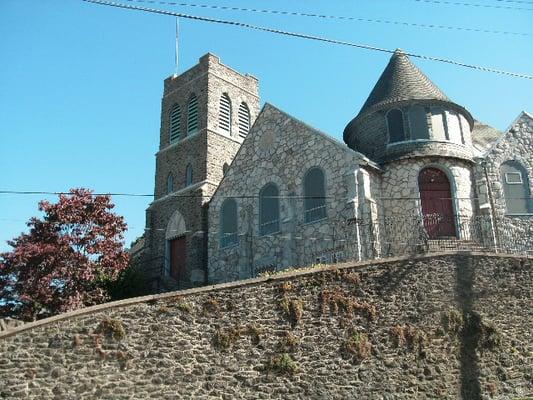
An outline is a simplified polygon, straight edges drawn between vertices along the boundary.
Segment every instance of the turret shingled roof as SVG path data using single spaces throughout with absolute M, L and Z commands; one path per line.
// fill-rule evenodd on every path
M 394 53 L 389 62 L 360 111 L 359 115 L 388 104 L 408 100 L 424 100 L 428 99 L 435 100 L 450 101 L 446 95 L 416 66 L 412 63 L 408 56 L 398 48 Z

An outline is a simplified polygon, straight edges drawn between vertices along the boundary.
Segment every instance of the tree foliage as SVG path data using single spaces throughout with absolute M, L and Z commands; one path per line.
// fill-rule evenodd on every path
M 0 254 L 0 313 L 21 319 L 30 320 L 60 313 L 106 301 L 109 297 L 105 289 L 106 283 L 115 279 L 128 266 L 128 254 L 124 251 L 123 237 L 126 227 L 123 217 L 110 212 L 114 207 L 109 196 L 105 195 L 94 196 L 89 189 L 71 189 L 69 195 L 60 195 L 57 203 L 53 204 L 47 201 L 40 201 L 39 209 L 45 215 L 41 218 L 31 218 L 27 224 L 29 231 L 8 242 L 14 250 Z

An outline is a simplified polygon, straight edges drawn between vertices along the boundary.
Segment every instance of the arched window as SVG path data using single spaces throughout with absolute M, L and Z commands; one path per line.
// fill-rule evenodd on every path
M 246 103 L 242 102 L 239 107 L 238 113 L 239 125 L 239 136 L 243 138 L 247 136 L 248 133 L 250 128 L 250 114 L 249 109 Z
M 191 98 L 190 98 L 188 103 L 187 118 L 187 135 L 192 135 L 198 131 L 198 103 L 196 95 L 192 94 Z
M 518 214 L 533 213 L 533 203 L 531 198 L 527 172 L 521 164 L 515 161 L 506 161 L 501 166 L 501 178 L 504 189 L 506 208 L 507 213 L 514 214 Z
M 191 164 L 188 164 L 186 168 L 185 180 L 186 186 L 188 186 L 192 185 L 193 181 L 193 172 Z
M 401 110 L 397 109 L 393 109 L 388 112 L 386 118 L 387 116 L 387 122 L 389 137 L 389 143 L 399 142 L 405 140 L 404 123 L 403 114 Z
M 409 118 L 410 132 L 410 136 L 412 140 L 421 139 L 429 139 L 429 135 L 427 121 L 426 111 L 424 107 L 416 105 L 409 109 L 409 113 L 408 114 Z
M 443 109 L 438 107 L 434 107 L 436 108 L 431 108 L 431 122 L 433 135 L 433 139 L 442 141 L 449 140 L 447 125 L 446 117 L 445 113 Z
M 227 172 L 229 168 L 229 164 L 228 163 L 224 163 L 223 168 L 223 174 L 224 176 Z
M 279 191 L 276 185 L 272 183 L 269 183 L 262 188 L 260 192 L 259 219 L 259 229 L 260 235 L 265 235 L 278 232 L 279 230 Z
M 224 248 L 238 243 L 238 226 L 237 205 L 236 200 L 232 198 L 227 198 L 223 203 L 221 208 L 220 219 L 220 247 Z
M 231 106 L 231 102 L 229 97 L 227 93 L 223 93 L 220 99 L 219 120 L 219 126 L 220 130 L 227 133 L 231 135 L 231 131 L 232 119 L 231 117 L 232 113 Z
M 305 222 L 311 222 L 322 219 L 326 217 L 325 185 L 325 180 L 323 171 L 319 168 L 315 167 L 308 170 L 304 178 L 304 204 Z
M 180 136 L 181 126 L 181 110 L 179 104 L 174 104 L 171 110 L 170 115 L 170 127 L 169 131 L 170 137 L 170 143 L 173 143 L 179 140 Z
M 173 192 L 174 191 L 174 187 L 173 176 L 170 172 L 167 178 L 167 189 L 166 193 L 169 194 Z

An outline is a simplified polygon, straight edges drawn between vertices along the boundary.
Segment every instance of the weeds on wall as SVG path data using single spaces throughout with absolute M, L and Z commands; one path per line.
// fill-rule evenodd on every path
M 355 362 L 360 363 L 371 356 L 372 349 L 372 345 L 369 339 L 367 334 L 363 332 L 359 332 L 353 329 L 350 329 L 347 339 L 343 343 L 341 347 L 341 351 L 345 357 L 351 357 Z
M 426 333 L 422 330 L 415 327 L 411 325 L 399 325 L 392 327 L 390 333 L 393 340 L 394 344 L 397 348 L 403 347 L 410 351 L 415 352 L 421 356 L 425 356 L 425 349 L 428 343 L 428 337 Z
M 286 353 L 281 353 L 283 354 L 274 355 L 270 358 L 265 367 L 267 372 L 274 372 L 280 374 L 285 374 L 292 375 L 298 371 L 298 364 L 292 359 L 290 355 Z
M 113 339 L 117 340 L 121 340 L 125 338 L 126 334 L 124 327 L 121 321 L 113 318 L 106 317 L 101 321 L 97 327 L 94 332 L 96 334 L 100 334 Z
M 300 343 L 300 339 L 293 333 L 292 332 L 287 330 L 281 338 L 278 345 L 279 350 L 283 352 L 292 352 L 296 350 Z
M 233 346 L 241 337 L 245 336 L 249 337 L 253 345 L 258 345 L 261 341 L 262 330 L 254 324 L 250 324 L 246 326 L 237 326 L 226 328 L 216 328 L 213 338 L 213 343 L 216 348 L 221 349 L 227 349 Z
M 453 336 L 458 335 L 462 331 L 464 327 L 464 323 L 462 313 L 457 310 L 456 308 L 451 308 L 447 311 L 441 314 L 441 321 L 444 331 Z
M 192 311 L 192 306 L 191 304 L 186 302 L 181 301 L 176 304 L 176 308 L 180 311 L 187 313 L 191 313 Z
M 351 316 L 355 314 L 363 315 L 369 321 L 375 321 L 377 318 L 377 310 L 375 305 L 368 303 L 359 301 L 338 287 L 332 287 L 334 288 L 321 290 L 320 298 L 322 314 L 326 314 L 329 312 L 330 314 L 339 315 L 339 314 Z
M 203 304 L 203 309 L 204 313 L 219 313 L 221 308 L 220 302 L 215 298 L 208 298 Z
M 295 327 L 299 322 L 303 316 L 303 301 L 301 298 L 291 299 L 288 296 L 284 295 L 281 299 L 279 303 L 280 307 L 282 310 L 285 316 L 290 322 L 292 327 Z

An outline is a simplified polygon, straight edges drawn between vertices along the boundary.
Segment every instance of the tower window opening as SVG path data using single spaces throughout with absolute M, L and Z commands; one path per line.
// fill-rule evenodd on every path
M 434 140 L 439 140 L 444 141 L 449 140 L 449 135 L 447 127 L 446 114 L 442 108 L 431 108 L 431 121 L 433 137 Z
M 239 125 L 239 136 L 244 139 L 247 135 L 249 131 L 250 127 L 250 114 L 249 109 L 246 103 L 242 102 L 239 107 L 238 113 Z
M 428 128 L 426 111 L 424 107 L 417 105 L 410 108 L 408 113 L 411 139 L 415 140 L 418 139 L 429 139 L 429 135 Z
M 181 126 L 181 110 L 179 104 L 174 104 L 171 110 L 170 115 L 170 127 L 169 131 L 170 135 L 170 143 L 173 143 L 179 140 L 180 136 Z
M 400 142 L 405 140 L 404 121 L 403 112 L 398 109 L 393 109 L 388 112 L 386 116 L 389 136 L 389 142 L 391 143 Z
M 220 130 L 231 135 L 231 130 L 232 120 L 231 116 L 232 112 L 231 102 L 229 97 L 227 93 L 223 93 L 220 99 L 219 120 L 219 126 Z
M 167 188 L 166 193 L 169 194 L 173 192 L 174 190 L 174 183 L 173 176 L 170 172 L 167 178 Z
M 193 181 L 193 172 L 191 164 L 188 164 L 186 168 L 186 179 L 185 186 L 189 186 L 192 185 Z

